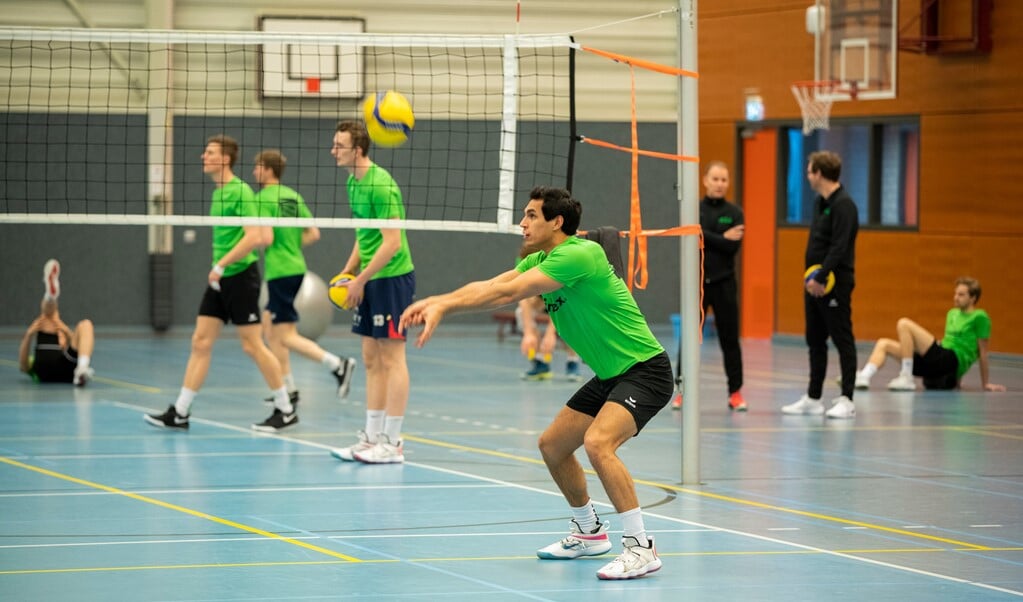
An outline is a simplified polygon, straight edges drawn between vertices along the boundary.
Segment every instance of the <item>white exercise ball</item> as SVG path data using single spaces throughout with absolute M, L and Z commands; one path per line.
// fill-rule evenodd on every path
M 306 272 L 301 285 L 294 300 L 294 306 L 299 316 L 297 327 L 298 333 L 307 338 L 315 340 L 324 334 L 332 321 L 335 310 L 329 301 L 327 287 L 323 279 L 313 272 Z M 265 309 L 269 298 L 266 283 L 262 282 L 259 300 L 259 306 Z

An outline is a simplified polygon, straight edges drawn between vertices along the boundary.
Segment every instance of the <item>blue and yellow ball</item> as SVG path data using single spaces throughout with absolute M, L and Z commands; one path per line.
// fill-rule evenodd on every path
M 809 282 L 810 279 L 815 278 L 818 273 L 822 268 L 822 264 L 814 264 L 806 269 L 804 276 L 804 285 Z M 825 287 L 825 294 L 831 293 L 835 285 L 835 276 L 833 272 L 829 272 L 826 278 Z
M 364 117 L 368 133 L 374 143 L 383 147 L 395 147 L 404 143 L 408 138 L 415 124 L 415 117 L 410 103 L 406 97 L 395 91 L 389 90 L 371 95 L 365 102 L 363 106 Z

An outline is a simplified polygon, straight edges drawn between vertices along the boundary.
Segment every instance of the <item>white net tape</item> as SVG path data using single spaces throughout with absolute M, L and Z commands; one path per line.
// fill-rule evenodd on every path
M 803 134 L 808 135 L 815 130 L 829 130 L 829 120 L 835 86 L 834 82 L 806 82 L 804 83 L 794 83 L 791 87 L 792 92 L 800 106 L 803 118 Z

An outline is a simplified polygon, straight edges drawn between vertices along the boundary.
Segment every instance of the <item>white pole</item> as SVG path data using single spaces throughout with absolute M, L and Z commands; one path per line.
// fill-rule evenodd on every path
M 682 484 L 693 485 L 700 483 L 699 457 L 700 439 L 699 412 L 699 376 L 700 252 L 697 238 L 693 236 L 680 236 L 680 313 L 681 335 L 680 339 L 683 401 L 682 412 Z M 697 79 L 690 77 L 679 77 L 678 153 L 685 156 L 698 156 L 698 94 Z M 679 68 L 697 72 L 697 0 L 679 0 L 678 36 Z M 679 161 L 678 166 L 678 184 L 681 224 L 698 224 L 699 164 Z

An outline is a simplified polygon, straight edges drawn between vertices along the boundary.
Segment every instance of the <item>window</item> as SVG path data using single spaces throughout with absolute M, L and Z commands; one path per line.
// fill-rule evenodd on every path
M 805 174 L 809 154 L 818 150 L 828 150 L 838 153 L 842 159 L 841 181 L 858 207 L 861 226 L 884 228 L 912 228 L 918 226 L 919 122 L 917 118 L 892 118 L 872 121 L 854 120 L 832 122 L 830 130 L 819 130 L 804 138 L 800 127 L 781 127 L 779 139 L 783 147 L 779 155 L 783 160 L 784 214 L 782 218 L 784 224 L 805 225 L 810 223 L 816 194 L 809 187 Z

